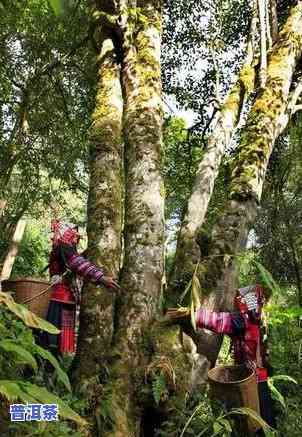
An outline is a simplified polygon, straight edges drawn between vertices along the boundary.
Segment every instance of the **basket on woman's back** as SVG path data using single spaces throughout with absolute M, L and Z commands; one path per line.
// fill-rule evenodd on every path
M 29 309 L 31 311 L 40 317 L 46 318 L 51 292 L 51 287 L 50 283 L 42 279 L 26 278 L 17 278 L 19 279 L 8 280 L 2 281 L 2 291 L 7 292 L 14 292 L 13 297 L 17 303 L 25 304 Z

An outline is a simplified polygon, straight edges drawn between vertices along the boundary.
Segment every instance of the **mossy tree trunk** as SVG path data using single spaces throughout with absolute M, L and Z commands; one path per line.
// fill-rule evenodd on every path
M 99 77 L 97 88 L 96 103 L 90 130 L 90 183 L 88 203 L 88 246 L 90 250 L 89 256 L 98 266 L 103 266 L 104 270 L 118 279 L 120 265 L 122 228 L 122 202 L 123 192 L 122 161 L 122 124 L 123 102 L 120 80 L 120 67 L 118 63 L 113 42 L 109 32 L 103 31 L 101 38 L 101 50 L 99 58 Z M 99 374 L 106 363 L 105 357 L 112 343 L 114 319 L 114 294 L 103 288 L 90 285 L 84 288 L 82 300 L 80 320 L 80 331 L 77 355 L 74 367 L 74 380 L 83 383 L 88 379 Z
M 266 87 L 255 101 L 249 114 L 246 125 L 243 131 L 232 176 L 230 199 L 224 213 L 213 228 L 211 247 L 209 256 L 200 266 L 200 277 L 203 288 L 209 292 L 204 302 L 205 307 L 216 310 L 231 310 L 237 284 L 236 265 L 236 257 L 246 246 L 249 231 L 256 217 L 258 204 L 260 200 L 267 167 L 274 144 L 279 134 L 284 128 L 284 118 L 287 118 L 287 109 L 290 89 L 294 72 L 302 53 L 302 2 L 298 2 L 296 6 L 292 8 L 289 17 L 282 30 L 269 58 Z M 219 351 L 220 343 L 219 337 L 213 334 L 209 335 L 204 332 L 200 336 L 198 348 L 213 364 Z
M 232 87 L 224 103 L 217 114 L 214 121 L 212 132 L 208 139 L 206 151 L 198 167 L 192 192 L 188 200 L 187 209 L 183 219 L 178 237 L 176 252 L 172 272 L 169 279 L 169 301 L 175 303 L 179 294 L 176 290 L 182 290 L 192 275 L 196 264 L 200 257 L 200 248 L 197 242 L 198 233 L 204 223 L 208 207 L 214 188 L 215 181 L 218 175 L 221 161 L 228 146 L 239 121 L 244 102 L 248 96 L 254 89 L 255 74 L 253 41 L 255 36 L 257 17 L 257 12 L 253 10 L 253 16 L 251 22 L 249 36 L 247 44 L 247 55 L 246 60 L 241 69 L 238 78 Z
M 164 215 L 164 200 L 161 194 L 163 186 L 161 174 L 162 139 L 162 117 L 160 61 L 161 6 L 159 1 L 150 0 L 137 3 L 138 11 L 135 28 L 130 39 L 125 42 L 125 53 L 123 73 L 123 82 L 125 99 L 124 114 L 126 194 L 125 201 L 125 252 L 121 283 L 125 292 L 119 309 L 117 330 L 115 336 L 115 350 L 119 358 L 113 367 L 112 378 L 112 395 L 111 399 L 115 416 L 116 428 L 108 434 L 112 437 L 135 437 L 140 435 L 142 407 L 139 400 L 139 393 L 144 382 L 144 372 L 150 360 L 150 351 L 146 350 L 150 325 L 154 318 L 160 293 L 163 273 Z M 131 16 L 127 25 L 131 26 Z
M 97 105 L 94 118 L 91 155 L 91 178 L 89 204 L 89 234 L 91 245 L 95 241 L 99 248 L 94 254 L 96 260 L 117 275 L 120 257 L 122 178 L 121 179 L 122 141 L 125 146 L 125 175 L 124 258 L 120 281 L 125 293 L 120 296 L 116 316 L 112 318 L 113 305 L 107 291 L 93 289 L 85 294 L 82 307 L 82 321 L 79 349 L 80 364 L 75 373 L 77 384 L 100 375 L 103 356 L 111 357 L 103 400 L 108 400 L 114 418 L 112 428 L 103 430 L 101 435 L 108 437 L 140 437 L 143 408 L 140 395 L 146 369 L 155 352 L 166 353 L 158 343 L 150 347 L 149 330 L 156 311 L 163 273 L 163 202 L 160 169 L 162 140 L 161 135 L 162 113 L 161 106 L 160 55 L 161 6 L 158 0 L 139 0 L 134 4 L 120 2 L 120 11 L 104 10 L 103 2 L 99 2 L 103 32 L 107 29 L 111 37 L 104 40 L 101 68 L 102 74 L 99 83 Z M 203 302 L 209 308 L 217 310 L 232 309 L 236 278 L 235 257 L 246 246 L 249 230 L 255 218 L 270 155 L 284 121 L 293 74 L 302 50 L 302 1 L 293 9 L 271 53 L 268 64 L 266 87 L 257 98 L 251 110 L 242 136 L 232 177 L 230 199 L 224 213 L 213 229 L 210 256 L 201 263 L 199 273 L 203 289 L 209 291 Z M 202 332 L 196 340 L 199 353 L 213 363 L 219 351 L 220 338 Z M 196 201 L 191 209 L 194 232 L 190 231 L 177 261 L 177 266 L 192 255 L 193 236 L 199 226 L 195 222 Z M 242 101 L 239 87 L 236 96 L 229 95 L 234 105 L 226 117 L 235 126 L 239 110 Z M 219 148 L 224 147 L 231 132 L 226 121 L 220 120 Z M 114 187 L 109 195 L 106 184 Z M 176 335 L 173 330 L 173 344 Z M 204 184 L 210 183 L 205 177 Z
M 88 226 L 89 244 L 96 263 L 103 265 L 117 276 L 121 254 L 123 259 L 123 266 L 119 279 L 123 292 L 113 305 L 110 293 L 90 286 L 85 292 L 82 304 L 79 346 L 73 377 L 76 386 L 85 386 L 91 381 L 89 394 L 102 378 L 102 365 L 108 363 L 109 374 L 101 382 L 106 395 L 102 394 L 100 400 L 107 399 L 113 418 L 113 425 L 102 429 L 101 435 L 115 437 L 138 437 L 140 432 L 142 408 L 138 394 L 144 381 L 144 372 L 150 358 L 150 350 L 146 350 L 148 330 L 154 318 L 161 289 L 164 260 L 164 210 L 163 183 L 161 173 L 162 143 L 162 113 L 160 68 L 161 2 L 157 0 L 145 0 L 134 3 L 120 2 L 117 9 L 98 4 L 97 15 L 102 26 L 103 46 L 100 61 L 100 78 L 91 134 L 91 174 L 88 207 Z M 122 254 L 120 243 L 122 220 L 124 224 L 123 236 L 124 241 Z M 124 216 L 121 215 L 121 202 L 124 185 Z M 124 159 L 125 165 L 121 173 L 121 163 Z M 93 414 L 99 414 L 96 405 Z M 112 308 L 117 309 L 112 317 Z M 97 244 L 97 251 L 92 247 Z M 97 435 L 95 430 L 91 435 Z

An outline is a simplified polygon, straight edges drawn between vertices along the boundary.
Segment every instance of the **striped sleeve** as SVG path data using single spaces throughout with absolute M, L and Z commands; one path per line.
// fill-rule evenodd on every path
M 94 264 L 86 259 L 82 256 L 78 254 L 76 250 L 72 247 L 62 247 L 62 255 L 66 265 L 70 270 L 82 277 L 86 281 L 90 282 L 99 283 L 101 279 L 104 275 L 103 271 Z
M 232 319 L 232 313 L 228 312 L 215 312 L 203 309 L 198 309 L 196 316 L 196 324 L 198 328 L 203 328 L 208 329 L 218 334 L 225 334 L 230 335 L 234 334 Z

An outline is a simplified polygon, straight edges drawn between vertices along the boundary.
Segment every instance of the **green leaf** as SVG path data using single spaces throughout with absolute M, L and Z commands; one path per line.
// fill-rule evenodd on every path
M 61 15 L 63 12 L 63 4 L 62 0 L 49 0 L 51 6 L 54 11 L 55 15 Z
M 208 426 L 202 430 L 196 437 L 201 437 L 209 430 L 210 426 Z
M 271 391 L 272 395 L 272 397 L 280 403 L 284 409 L 286 409 L 286 405 L 285 400 L 283 396 L 275 386 L 269 381 L 268 380 L 268 385 Z
M 81 425 L 86 425 L 87 422 L 82 418 L 74 411 L 64 402 L 58 397 L 47 391 L 45 388 L 37 386 L 28 382 L 20 382 L 19 384 L 22 390 L 29 395 L 35 398 L 39 402 L 43 403 L 47 403 L 58 404 L 59 408 L 59 415 L 64 418 L 69 419 L 78 423 Z
M 17 381 L 4 380 L 0 380 L 0 393 L 4 396 L 11 402 L 11 401 L 20 400 L 24 402 L 36 402 L 36 399 L 31 396 L 22 390 L 19 385 Z
M 200 282 L 198 278 L 196 273 L 194 273 L 194 275 L 192 279 L 192 300 L 194 303 L 195 309 L 199 309 L 201 306 L 200 298 L 201 290 Z
M 161 399 L 166 390 L 166 381 L 164 375 L 160 374 L 161 375 L 156 375 L 152 382 L 152 390 L 154 399 L 157 405 L 159 405 Z
M 190 289 L 192 284 L 192 278 L 188 283 L 184 291 L 181 295 L 179 301 L 181 303 L 182 303 L 186 295 Z
M 40 387 L 31 383 L 18 381 L 0 380 L 0 393 L 8 399 L 9 401 L 13 401 L 18 399 L 24 402 L 45 403 L 58 404 L 59 408 L 59 415 L 64 418 L 71 420 L 81 425 L 85 425 L 88 423 L 82 418 L 74 411 L 64 402 L 58 397 L 47 391 L 44 387 Z
M 243 408 L 235 408 L 225 415 L 225 417 L 229 415 L 237 415 L 235 414 L 245 415 L 249 417 L 259 424 L 259 425 L 263 430 L 266 436 L 267 435 L 272 435 L 272 428 L 263 420 L 259 414 L 258 414 L 252 409 L 245 407 L 241 407 Z
M 223 426 L 218 422 L 220 421 L 215 421 L 213 424 L 213 430 L 214 432 L 211 437 L 214 437 L 220 434 L 223 429 Z
M 203 408 L 204 408 L 204 405 L 202 403 L 196 407 L 193 412 L 189 419 L 187 421 L 181 433 L 180 437 L 183 437 L 185 432 L 187 429 L 192 420 L 199 411 Z M 209 428 L 205 428 L 207 429 L 203 431 L 205 431 Z M 201 433 L 200 436 L 202 435 Z
M 62 382 L 67 389 L 67 390 L 71 392 L 71 387 L 69 379 L 67 374 L 61 368 L 59 363 L 55 357 L 51 354 L 51 352 L 37 345 L 35 345 L 35 352 L 40 355 L 44 359 L 49 361 L 55 369 L 57 373 L 58 380 Z
M 35 371 L 37 368 L 37 363 L 35 359 L 31 353 L 15 342 L 11 340 L 5 340 L 7 339 L 0 341 L 0 347 L 6 351 L 11 352 L 15 354 L 21 358 L 22 362 L 29 364 Z
M 295 379 L 290 376 L 286 375 L 277 375 L 272 377 L 271 378 L 270 376 L 269 381 L 273 381 L 273 382 L 278 380 L 282 381 L 286 381 L 291 382 L 297 385 L 298 383 Z
M 196 331 L 196 325 L 195 308 L 193 300 L 191 303 L 190 309 L 191 323 L 195 331 Z
M 251 261 L 254 263 L 260 274 L 261 278 L 262 281 L 265 287 L 273 292 L 281 293 L 280 292 L 280 288 L 279 286 L 273 278 L 270 272 L 260 263 L 255 260 Z
M 223 426 L 226 431 L 230 433 L 232 433 L 232 428 L 230 423 L 227 419 L 223 418 L 220 418 L 219 421 Z
M 21 391 L 17 383 L 10 381 L 0 380 L 0 393 L 11 402 L 21 398 L 20 393 L 22 392 Z
M 6 305 L 8 309 L 12 312 L 24 322 L 29 327 L 43 330 L 52 334 L 59 334 L 60 332 L 55 326 L 41 318 L 37 316 L 26 308 L 25 306 L 17 303 L 14 300 L 8 293 L 0 292 L 0 302 Z

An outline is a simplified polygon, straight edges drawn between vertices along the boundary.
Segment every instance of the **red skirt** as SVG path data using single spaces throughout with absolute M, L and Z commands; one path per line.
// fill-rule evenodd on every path
M 71 307 L 70 310 L 65 304 L 61 312 L 61 331 L 59 341 L 59 351 L 62 353 L 75 353 L 75 305 L 67 305 Z
M 45 345 L 47 347 L 51 350 L 52 348 L 55 352 L 59 351 L 61 354 L 66 353 L 75 353 L 75 314 L 76 306 L 72 304 L 66 304 L 59 302 L 51 300 L 49 306 L 47 316 L 47 320 L 55 326 L 61 331 L 60 334 L 56 335 L 47 333 L 43 336 Z
M 69 286 L 63 282 L 54 285 L 52 288 L 51 300 L 64 303 L 72 304 L 76 303 L 75 302 L 74 296 Z

